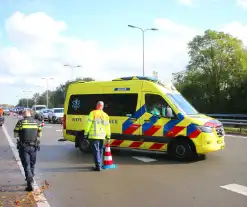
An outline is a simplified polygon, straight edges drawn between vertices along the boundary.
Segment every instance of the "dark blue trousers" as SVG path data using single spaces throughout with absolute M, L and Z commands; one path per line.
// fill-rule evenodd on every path
M 98 139 L 88 139 L 90 140 L 90 144 L 92 149 L 92 153 L 94 158 L 95 166 L 98 167 L 102 167 L 102 163 L 104 150 L 104 140 L 100 139 L 96 140 Z
M 37 150 L 36 149 L 34 146 L 21 146 L 19 150 L 19 154 L 24 170 L 26 179 L 28 182 L 32 182 L 33 180 L 35 167 L 36 161 Z

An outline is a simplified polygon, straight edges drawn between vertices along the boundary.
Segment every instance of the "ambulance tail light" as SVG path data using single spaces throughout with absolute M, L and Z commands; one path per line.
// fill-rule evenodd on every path
M 66 115 L 64 113 L 63 120 L 63 129 L 66 129 Z

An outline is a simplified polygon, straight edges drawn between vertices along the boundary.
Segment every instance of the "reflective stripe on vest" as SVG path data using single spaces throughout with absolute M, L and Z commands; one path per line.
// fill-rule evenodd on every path
M 106 126 L 107 128 L 109 124 L 109 120 L 104 120 L 107 119 L 107 118 L 104 113 L 105 112 L 99 111 L 93 111 L 94 120 L 93 118 L 93 120 L 89 118 L 88 121 L 91 122 L 92 122 L 91 128 L 89 130 L 89 137 L 97 139 L 97 138 L 102 139 L 104 139 L 106 136 Z

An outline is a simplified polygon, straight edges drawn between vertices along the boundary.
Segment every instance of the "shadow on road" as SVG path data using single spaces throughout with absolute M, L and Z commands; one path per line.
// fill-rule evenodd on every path
M 49 145 L 41 146 L 41 150 L 38 154 L 38 162 L 50 164 L 60 165 L 61 164 L 74 165 L 89 164 L 91 167 L 93 163 L 93 158 L 91 153 L 82 153 L 79 149 L 75 149 L 74 144 L 68 143 L 69 144 L 57 145 Z M 188 164 L 200 161 L 206 158 L 202 156 L 191 162 L 181 162 L 170 158 L 165 154 L 148 152 L 127 150 L 119 149 L 112 149 L 113 162 L 118 165 L 159 165 L 184 164 Z M 153 162 L 143 162 L 135 159 L 131 156 L 147 157 L 152 158 L 158 160 Z M 78 167 L 78 171 L 86 171 L 90 170 L 90 167 Z M 77 166 L 73 169 L 76 170 Z
M 183 161 L 185 162 L 180 161 L 170 158 L 167 154 L 163 153 L 149 152 L 138 151 L 134 151 L 127 149 L 128 150 L 122 149 L 112 149 L 112 156 L 124 158 L 126 158 L 134 156 L 147 157 L 152 158 L 157 160 L 159 162 L 147 162 L 149 163 L 140 162 L 141 165 L 145 164 L 149 165 L 151 164 L 155 165 L 160 164 L 187 164 L 203 160 L 206 158 L 203 156 L 201 156 L 194 160 L 195 161 L 187 162 Z M 129 164 L 127 158 L 126 160 L 126 164 Z
M 55 173 L 53 172 L 57 173 L 60 172 L 64 173 L 68 172 L 69 173 L 74 172 L 72 173 L 79 172 L 87 172 L 87 171 L 91 173 L 92 171 L 92 166 L 88 166 L 86 167 L 60 167 L 44 168 L 39 168 L 39 171 L 51 173 Z

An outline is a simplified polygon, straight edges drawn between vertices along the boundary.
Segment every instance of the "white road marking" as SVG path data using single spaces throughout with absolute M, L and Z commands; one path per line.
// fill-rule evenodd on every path
M 59 132 L 63 130 L 62 129 L 58 130 L 55 131 Z
M 241 194 L 245 196 L 247 196 L 247 187 L 242 185 L 236 184 L 232 183 L 234 184 L 223 185 L 225 186 L 220 186 L 221 188 L 225 188 L 223 189 L 229 190 L 233 192 Z
M 153 162 L 158 160 L 150 158 L 149 157 L 145 157 L 133 156 L 133 158 L 144 162 Z
M 226 134 L 225 136 L 228 137 L 238 138 L 247 139 L 247 136 L 235 135 Z
M 37 207 L 50 207 L 50 206 L 43 193 L 41 193 L 40 189 L 35 180 L 34 181 L 34 191 L 32 192 L 35 202 L 36 200 Z M 13 153 L 19 167 L 24 177 L 25 177 L 25 175 L 23 167 L 19 157 L 19 154 L 16 148 L 16 146 L 9 135 L 5 127 L 5 126 L 2 127 L 3 131 L 8 141 L 10 147 Z

